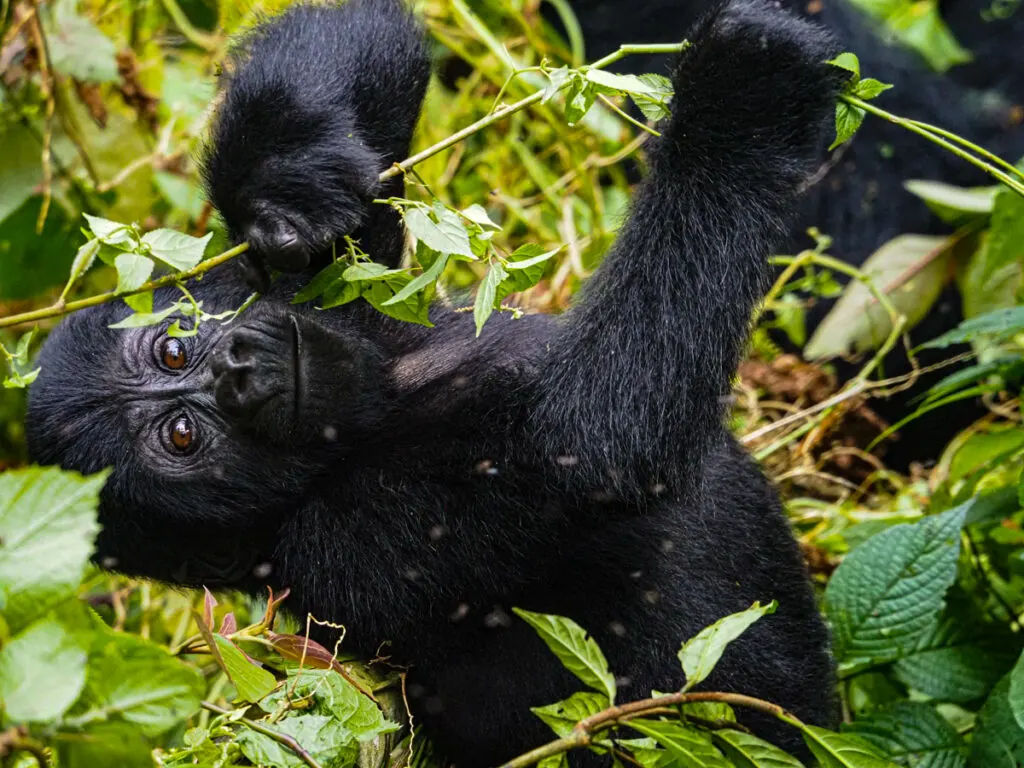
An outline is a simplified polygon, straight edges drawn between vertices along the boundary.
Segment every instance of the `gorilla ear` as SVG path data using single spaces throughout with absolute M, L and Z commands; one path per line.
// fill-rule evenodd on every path
M 296 273 L 308 268 L 311 259 L 309 247 L 304 243 L 296 228 L 288 221 L 280 217 L 268 218 L 264 217 L 244 228 L 244 236 L 250 243 L 255 254 L 262 258 L 269 266 L 283 272 Z

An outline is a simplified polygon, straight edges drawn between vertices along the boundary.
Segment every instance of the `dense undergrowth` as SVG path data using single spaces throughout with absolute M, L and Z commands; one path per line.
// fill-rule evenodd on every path
M 515 764 L 555 766 L 575 747 L 611 752 L 621 764 L 749 768 L 801 764 L 735 725 L 737 708 L 765 710 L 799 729 L 821 765 L 1007 768 L 1024 762 L 1024 647 L 1019 620 L 1024 604 L 1024 435 L 1020 407 L 1024 199 L 1006 186 L 964 190 L 929 182 L 909 186 L 957 229 L 949 238 L 905 234 L 889 243 L 859 271 L 830 258 L 827 233 L 808 233 L 808 251 L 778 258 L 782 274 L 765 301 L 748 359 L 736 380 L 735 430 L 782 490 L 833 630 L 844 725 L 838 735 L 807 726 L 768 702 L 688 689 L 702 681 L 733 639 L 755 621 L 771 621 L 771 606 L 755 606 L 679 643 L 688 688 L 635 703 L 615 700 L 614 672 L 585 630 L 564 619 L 522 613 L 581 682 L 579 694 L 536 711 L 553 730 L 553 741 Z M 88 565 L 102 480 L 25 467 L 22 416 L 38 343 L 62 312 L 109 292 L 129 293 L 136 324 L 163 320 L 145 288 L 170 270 L 203 271 L 214 253 L 234 254 L 197 184 L 195 163 L 215 90 L 213 74 L 229 35 L 251 24 L 255 14 L 231 4 L 4 3 L 0 88 L 0 339 L 7 370 L 0 398 L 0 755 L 6 766 L 319 766 L 437 764 L 427 737 L 406 721 L 401 670 L 346 657 L 341 627 L 333 649 L 306 640 L 310 617 L 297 622 L 278 610 L 288 596 L 272 595 L 260 606 L 232 595 L 193 595 L 111 575 Z M 306 291 L 339 303 L 363 297 L 385 312 L 416 323 L 430 298 L 460 297 L 479 283 L 476 299 L 463 301 L 481 325 L 493 311 L 558 311 L 601 261 L 629 200 L 628 163 L 641 170 L 649 129 L 620 111 L 630 98 L 653 120 L 669 98 L 663 78 L 620 78 L 591 67 L 539 23 L 535 4 L 428 0 L 421 4 L 439 53 L 472 63 L 457 92 L 432 84 L 416 142 L 424 150 L 507 105 L 533 99 L 529 109 L 509 110 L 484 129 L 417 163 L 409 176 L 409 200 L 395 200 L 420 243 L 416 267 L 384 276 L 354 245 Z M 987 414 L 950 442 L 935 465 L 897 474 L 884 465 L 886 426 L 872 414 L 871 401 L 913 381 L 882 377 L 884 354 L 920 319 L 950 278 L 959 281 L 966 322 L 930 345 L 971 344 L 971 363 L 935 386 L 917 406 L 920 412 L 963 398 L 982 398 Z M 767 331 L 778 329 L 815 359 L 856 352 L 864 356 L 862 373 L 840 386 L 825 368 L 781 353 Z M 808 340 L 803 310 L 813 297 L 843 293 L 837 275 L 854 277 L 830 318 Z M 213 323 L 183 296 L 173 312 Z M 960 55 L 940 30 L 931 55 Z M 849 101 L 840 111 L 840 130 L 863 117 Z M 875 88 L 863 79 L 851 97 L 867 98 Z

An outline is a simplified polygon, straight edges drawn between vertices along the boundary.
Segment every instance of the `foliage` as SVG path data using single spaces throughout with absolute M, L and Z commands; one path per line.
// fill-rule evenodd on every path
M 35 377 L 34 353 L 55 317 L 91 301 L 125 301 L 132 313 L 119 325 L 132 327 L 173 320 L 173 334 L 194 334 L 202 322 L 227 322 L 235 313 L 211 316 L 190 295 L 183 281 L 239 254 L 201 194 L 196 167 L 226 40 L 285 2 L 103 4 L 68 0 L 40 4 L 8 3 L 0 55 L 6 66 L 0 92 L 0 348 L 6 375 L 0 395 L 0 574 L 0 754 L 16 765 L 323 766 L 428 764 L 429 742 L 407 728 L 400 677 L 381 675 L 307 638 L 309 627 L 284 629 L 280 595 L 257 607 L 234 596 L 192 598 L 145 583 L 111 577 L 86 565 L 96 533 L 95 506 L 104 479 L 23 467 L 22 391 Z M 901 233 L 856 270 L 829 256 L 828 234 L 813 233 L 813 249 L 777 260 L 783 270 L 760 312 L 751 351 L 768 365 L 782 364 L 770 330 L 804 345 L 806 306 L 821 296 L 842 296 L 805 348 L 809 358 L 867 355 L 861 376 L 819 398 L 806 386 L 785 404 L 763 386 L 739 381 L 735 428 L 779 486 L 817 577 L 834 635 L 845 724 L 838 734 L 803 724 L 767 703 L 699 689 L 730 643 L 756 621 L 773 621 L 771 604 L 726 617 L 680 645 L 684 689 L 656 695 L 625 718 L 608 662 L 586 630 L 561 617 L 519 612 L 586 689 L 533 711 L 558 739 L 515 764 L 562 765 L 570 748 L 612 751 L 641 765 L 794 768 L 801 763 L 734 724 L 751 705 L 796 727 L 823 767 L 1008 768 L 1024 761 L 1024 682 L 1020 617 L 1024 601 L 1024 438 L 1019 396 L 1024 374 L 1024 309 L 1020 305 L 1024 210 L 1018 171 L 966 142 L 883 111 L 871 101 L 889 86 L 862 75 L 857 57 L 845 53 L 832 63 L 851 74 L 835 117 L 838 151 L 865 119 L 888 119 L 987 168 L 1002 184 L 973 190 L 909 179 L 906 187 L 956 230 L 944 239 Z M 624 159 L 643 167 L 642 147 L 673 98 L 666 79 L 609 72 L 618 54 L 586 67 L 536 16 L 536 3 L 424 1 L 437 50 L 473 65 L 455 93 L 436 83 L 429 93 L 415 149 L 433 147 L 478 121 L 484 129 L 408 168 L 409 197 L 377 201 L 400 211 L 418 246 L 401 269 L 385 269 L 351 240 L 338 244 L 334 260 L 295 297 L 329 309 L 359 299 L 398 319 L 429 325 L 428 306 L 479 286 L 467 306 L 479 332 L 494 311 L 562 310 L 611 244 L 630 197 Z M 967 349 L 972 362 L 935 383 L 907 419 L 961 398 L 983 397 L 991 412 L 950 443 L 936 466 L 906 478 L 889 471 L 864 444 L 845 446 L 844 426 L 870 410 L 867 398 L 909 383 L 884 379 L 884 356 L 924 317 L 951 280 L 961 289 L 964 323 L 926 345 L 929 350 Z M 866 3 L 895 37 L 943 70 L 966 59 L 929 2 Z M 154 308 L 153 288 L 170 286 L 175 300 Z M 828 372 L 810 365 L 789 372 L 816 382 Z

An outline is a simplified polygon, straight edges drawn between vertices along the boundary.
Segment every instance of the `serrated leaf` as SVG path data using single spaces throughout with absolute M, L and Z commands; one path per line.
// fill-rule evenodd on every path
M 338 280 L 325 289 L 320 305 L 322 309 L 329 309 L 349 303 L 361 297 L 361 287 L 359 282 L 350 282 L 343 280 Z
M 991 336 L 995 340 L 1003 339 L 1020 332 L 1024 329 L 1024 306 L 999 308 L 964 321 L 956 328 L 922 345 L 922 348 L 943 348 L 953 345 L 972 341 L 982 336 Z
M 566 83 L 572 74 L 566 65 L 547 73 L 549 81 L 544 90 L 542 99 L 542 103 L 547 103 Z
M 877 534 L 849 554 L 833 575 L 825 592 L 825 611 L 832 625 L 835 654 L 840 662 L 862 659 L 882 660 L 895 658 L 905 651 L 911 650 L 923 635 L 932 630 L 942 609 L 945 592 L 955 579 L 961 529 L 966 509 L 962 506 L 914 523 L 894 526 Z
M 165 228 L 160 228 L 144 234 L 141 239 L 143 244 L 147 245 L 152 256 L 156 259 L 179 271 L 186 271 L 192 269 L 202 260 L 206 247 L 213 235 L 212 231 L 199 239 L 186 234 Z
M 95 260 L 101 246 L 101 241 L 97 238 L 91 238 L 78 249 L 70 270 L 69 280 L 74 281 L 88 270 Z
M 629 727 L 644 735 L 654 739 L 673 759 L 673 765 L 679 768 L 733 768 L 712 743 L 708 734 L 687 727 L 677 722 L 659 721 L 637 719 L 629 721 Z
M 14 632 L 72 595 L 82 579 L 99 527 L 96 520 L 99 493 L 107 476 L 106 472 L 87 477 L 49 467 L 8 470 L 0 475 L 0 590 L 6 597 L 4 617 L 10 631 Z
M 319 764 L 326 766 L 351 766 L 357 764 L 358 745 L 347 730 L 327 716 L 305 714 L 286 718 L 274 723 L 272 728 L 275 732 L 292 737 Z M 249 729 L 243 729 L 238 733 L 237 743 L 243 753 L 254 765 L 271 766 L 275 768 L 305 768 L 308 764 L 291 749 L 263 734 Z
M 130 253 L 122 253 L 115 258 L 115 265 L 118 275 L 117 292 L 128 292 L 136 290 L 146 283 L 155 267 L 154 262 L 148 257 Z
M 530 710 L 553 730 L 558 737 L 565 737 L 570 733 L 578 722 L 610 707 L 611 703 L 605 694 L 593 692 L 577 692 L 565 700 L 541 707 L 534 707 Z
M 778 604 L 774 601 L 763 607 L 756 601 L 750 609 L 727 616 L 701 631 L 695 636 L 683 643 L 677 655 L 686 676 L 685 691 L 702 682 L 714 669 L 728 645 L 739 637 L 753 624 L 764 616 L 775 612 Z
M 881 752 L 902 764 L 915 768 L 964 768 L 966 764 L 967 745 L 955 729 L 930 706 L 921 702 L 900 701 L 856 721 L 849 726 L 849 731 L 869 742 Z
M 87 639 L 60 619 L 59 615 L 51 614 L 36 621 L 7 641 L 0 652 L 0 699 L 3 703 L 5 722 L 15 723 L 44 722 L 56 719 L 65 713 L 78 697 L 86 681 Z M 82 607 L 71 603 L 74 608 Z
M 876 288 L 887 297 L 897 311 L 906 317 L 905 331 L 911 329 L 926 316 L 946 285 L 950 253 L 947 238 L 939 236 L 901 235 L 887 242 L 865 261 L 861 269 L 873 282 Z M 851 280 L 839 300 L 818 327 L 803 352 L 808 359 L 817 360 L 841 356 L 853 351 L 861 352 L 877 348 L 886 340 L 893 328 L 891 317 L 867 286 L 859 280 Z
M 600 89 L 613 94 L 618 93 L 650 95 L 659 93 L 656 89 L 637 76 L 617 74 L 597 69 L 587 69 L 584 77 Z
M 571 127 L 579 122 L 589 112 L 596 98 L 596 91 L 594 85 L 579 76 L 575 76 L 566 97 L 565 112 L 566 120 Z
M 102 242 L 111 245 L 123 245 L 131 242 L 132 238 L 131 229 L 128 225 L 88 214 L 83 214 L 93 235 Z
M 277 685 L 276 678 L 268 671 L 259 666 L 228 639 L 219 635 L 214 635 L 222 666 L 236 688 L 240 701 L 257 702 L 272 691 Z
M 731 730 L 718 730 L 713 733 L 713 741 L 736 768 L 806 768 L 799 760 L 780 749 L 748 733 Z
M 972 736 L 968 759 L 969 768 L 1017 768 L 1024 763 L 1024 731 L 1018 723 L 1009 704 L 1010 675 L 1007 675 L 992 691 L 978 715 L 975 730 Z
M 828 149 L 832 150 L 852 139 L 863 122 L 865 115 L 864 110 L 839 100 L 836 105 L 836 115 L 835 120 L 836 138 Z
M 163 649 L 133 635 L 109 630 L 97 620 L 98 630 L 89 653 L 87 682 L 81 699 L 67 718 L 67 722 L 124 721 L 147 737 L 154 737 L 167 732 L 198 711 L 201 699 L 206 689 L 204 678 L 199 670 L 170 655 Z
M 479 336 L 485 323 L 492 313 L 497 299 L 498 286 L 508 275 L 500 262 L 493 261 L 485 278 L 478 289 L 474 305 L 474 317 L 476 328 L 476 335 Z
M 894 764 L 877 754 L 873 748 L 867 744 L 849 736 L 838 734 L 816 726 L 805 726 L 802 732 L 805 740 L 811 752 L 820 762 L 820 768 L 897 768 Z
M 369 287 L 361 294 L 370 304 L 383 313 L 396 319 L 406 322 L 411 322 L 429 327 L 434 326 L 429 317 L 430 301 L 432 290 L 431 286 L 396 303 L 388 304 L 389 300 L 409 281 L 408 275 L 401 275 L 402 280 L 394 280 L 380 281 L 368 283 Z
M 607 660 L 595 640 L 587 634 L 585 630 L 569 618 L 529 612 L 519 608 L 513 608 L 514 613 L 531 625 L 549 648 L 559 659 L 564 667 L 592 689 L 605 693 L 610 701 L 614 703 L 616 691 L 614 678 L 608 668 Z
M 417 239 L 433 250 L 443 254 L 456 254 L 475 259 L 470 243 L 469 236 L 459 216 L 441 206 L 436 206 L 429 212 L 425 209 L 417 207 L 407 209 L 404 214 L 406 227 Z

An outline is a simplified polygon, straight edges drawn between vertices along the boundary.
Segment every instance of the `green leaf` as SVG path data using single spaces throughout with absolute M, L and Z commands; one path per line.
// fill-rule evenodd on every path
M 124 721 L 145 736 L 154 737 L 169 731 L 197 711 L 206 688 L 204 679 L 199 670 L 170 655 L 163 649 L 139 637 L 111 630 L 96 619 L 97 630 L 89 655 L 87 682 L 81 699 L 67 719 L 67 723 L 80 722 L 89 724 L 102 721 Z
M 142 243 L 148 246 L 152 256 L 156 259 L 179 271 L 187 271 L 199 264 L 203 257 L 206 247 L 213 235 L 212 231 L 201 238 L 196 238 L 186 234 L 165 228 L 160 228 L 147 233 L 142 236 Z
M 295 295 L 291 303 L 298 304 L 310 301 L 324 294 L 328 288 L 339 281 L 345 282 L 343 275 L 348 265 L 342 261 L 335 261 L 320 271 L 301 289 Z
M 176 303 L 163 310 L 157 312 L 147 313 L 139 313 L 133 314 L 118 322 L 107 326 L 113 329 L 122 329 L 146 327 L 158 324 L 164 321 L 182 308 L 180 304 Z
M 954 728 L 930 706 L 921 702 L 900 701 L 849 725 L 849 731 L 869 742 L 881 752 L 902 764 L 915 768 L 962 768 L 966 766 L 967 745 Z
M 412 322 L 429 327 L 433 325 L 429 318 L 430 302 L 432 290 L 429 288 L 413 294 L 407 298 L 396 303 L 388 303 L 409 280 L 407 275 L 403 274 L 398 276 L 401 280 L 389 279 L 385 281 L 370 282 L 368 290 L 364 289 L 363 296 L 369 303 L 384 314 L 405 322 Z
M 382 306 L 390 306 L 406 300 L 414 294 L 419 292 L 428 286 L 436 282 L 445 268 L 448 258 L 448 254 L 441 254 L 428 269 L 409 282 L 390 299 L 384 302 Z
M 712 743 L 709 735 L 676 722 L 644 720 L 638 719 L 629 721 L 630 728 L 653 739 L 662 746 L 672 759 L 671 765 L 680 768 L 732 768 L 716 747 Z
M 118 275 L 117 292 L 129 292 L 140 288 L 149 278 L 155 266 L 153 261 L 148 257 L 130 253 L 122 253 L 115 258 L 115 265 Z
M 329 716 L 355 739 L 361 742 L 369 742 L 383 734 L 397 731 L 401 726 L 387 720 L 376 703 L 357 689 L 333 669 L 306 669 L 290 674 L 288 683 L 268 696 L 260 703 L 260 707 L 270 714 L 281 709 L 286 701 L 307 698 L 312 699 L 312 707 L 305 710 L 310 713 Z
M 558 253 L 560 249 L 544 252 L 540 246 L 530 244 L 519 247 L 503 265 L 507 271 L 506 276 L 498 286 L 494 299 L 496 307 L 510 294 L 527 290 L 537 284 L 543 277 L 547 269 L 547 265 L 552 256 Z
M 586 70 L 584 75 L 586 79 L 603 91 L 613 94 L 623 93 L 648 95 L 660 93 L 658 90 L 637 76 L 616 74 L 602 70 L 590 68 Z
M 992 214 L 999 186 L 966 188 L 929 180 L 912 180 L 904 182 L 904 188 L 922 200 L 945 222 L 956 224 Z
M 56 719 L 65 713 L 78 697 L 86 681 L 86 641 L 74 625 L 69 627 L 58 612 L 38 620 L 6 642 L 0 653 L 0 699 L 4 706 L 5 721 L 16 723 L 44 722 Z M 72 611 L 82 606 L 71 602 Z
M 805 740 L 811 752 L 820 762 L 820 768 L 897 768 L 894 764 L 878 755 L 871 746 L 853 737 L 839 734 L 814 726 L 805 726 L 802 732 Z
M 638 78 L 654 92 L 649 94 L 630 93 L 630 97 L 646 118 L 654 122 L 658 122 L 670 116 L 669 104 L 674 96 L 672 81 L 660 75 L 652 74 L 643 74 Z
M 459 215 L 438 204 L 430 211 L 419 207 L 407 208 L 404 214 L 406 227 L 417 239 L 433 250 L 443 254 L 456 254 L 476 259 L 471 247 L 468 233 Z
M 1009 689 L 1007 695 L 1007 701 L 1018 726 L 1024 730 L 1024 655 L 1023 653 L 1013 668 L 1009 673 Z
M 1024 306 L 997 309 L 964 321 L 956 328 L 922 345 L 922 348 L 943 348 L 953 345 L 972 341 L 981 336 L 990 336 L 996 339 L 1002 339 L 1024 331 Z
M 606 694 L 590 692 L 577 692 L 565 700 L 541 707 L 531 708 L 531 712 L 535 714 L 553 730 L 558 737 L 565 737 L 570 733 L 578 722 L 602 711 L 612 706 Z
M 839 100 L 836 105 L 836 116 L 835 120 L 836 130 L 836 138 L 829 147 L 830 151 L 847 142 L 854 136 L 863 122 L 865 115 L 864 110 Z
M 270 726 L 272 730 L 291 737 L 321 765 L 339 768 L 357 765 L 358 747 L 348 730 L 325 715 L 308 714 L 289 717 L 279 721 Z M 278 768 L 306 768 L 307 764 L 294 751 L 265 735 L 249 729 L 244 729 L 237 735 L 237 742 L 243 753 L 253 764 Z
M 153 291 L 147 291 L 145 292 L 123 297 L 123 301 L 136 313 L 144 315 L 152 314 L 153 298 Z
M 345 281 L 352 282 L 374 281 L 383 280 L 393 275 L 401 274 L 403 270 L 389 268 L 385 265 L 373 262 L 360 262 L 347 267 L 343 272 L 342 277 Z
M 936 0 L 924 0 L 917 2 L 900 3 L 886 18 L 887 25 L 901 42 L 921 55 L 935 71 L 944 72 L 952 67 L 969 62 L 974 58 L 970 52 L 959 44 L 942 17 Z
M 220 663 L 237 690 L 239 700 L 250 702 L 257 702 L 272 691 L 277 686 L 277 681 L 273 674 L 259 666 L 247 656 L 230 640 L 220 635 L 213 635 L 216 644 Z
M 752 625 L 762 617 L 775 612 L 778 604 L 774 601 L 763 607 L 756 601 L 750 609 L 724 617 L 714 624 L 700 631 L 697 635 L 683 643 L 678 656 L 686 676 L 686 683 L 683 690 L 688 690 L 703 681 L 711 673 L 729 644 L 738 638 Z
M 1019 263 L 1024 257 L 1024 197 L 1006 187 L 1001 187 L 995 196 L 989 232 L 984 242 L 982 259 L 986 278 L 1006 265 Z
M 106 472 L 88 477 L 50 467 L 9 470 L 0 475 L 0 591 L 7 597 L 3 617 L 13 633 L 73 594 L 83 576 L 99 528 L 96 521 L 99 492 L 107 476 Z
M 109 245 L 126 245 L 132 241 L 132 231 L 129 225 L 94 216 L 87 214 L 83 214 L 88 224 L 89 229 L 96 238 Z
M 572 74 L 567 66 L 563 66 L 547 73 L 549 81 L 544 90 L 542 103 L 547 103 L 566 83 Z
M 853 89 L 853 94 L 859 98 L 866 101 L 873 99 L 883 92 L 892 88 L 893 85 L 884 83 L 874 78 L 865 78 L 857 83 Z
M 799 760 L 778 748 L 748 733 L 731 730 L 719 730 L 714 732 L 713 737 L 715 743 L 736 768 L 806 768 Z
M 926 316 L 946 285 L 950 253 L 947 238 L 940 236 L 900 235 L 883 245 L 864 262 L 861 269 L 877 288 L 907 320 L 905 330 L 909 330 Z M 804 351 L 808 359 L 817 360 L 845 355 L 851 350 L 861 352 L 877 348 L 886 340 L 893 328 L 892 318 L 864 282 L 851 279 L 839 300 L 818 327 Z
M 486 229 L 501 230 L 501 226 L 491 220 L 486 210 L 480 204 L 473 204 L 462 211 L 462 215 L 477 224 Z
M 592 106 L 596 98 L 596 90 L 592 83 L 577 75 L 573 79 L 566 97 L 565 116 L 567 121 L 570 126 L 574 125 L 583 119 Z
M 474 318 L 476 326 L 476 335 L 479 336 L 485 323 L 492 313 L 498 300 L 497 295 L 498 286 L 508 275 L 499 261 L 493 261 L 486 276 L 478 290 L 474 305 Z
M 59 0 L 43 8 L 46 12 L 41 12 L 40 16 L 45 33 L 50 64 L 56 72 L 79 80 L 100 83 L 116 82 L 119 78 L 116 57 L 116 46 L 89 19 L 77 13 L 75 0 Z
M 939 515 L 927 517 L 917 523 L 894 526 L 877 534 L 849 554 L 833 575 L 825 592 L 825 611 L 832 625 L 835 654 L 840 662 L 862 659 L 890 659 L 914 648 L 917 642 L 934 627 L 943 605 L 945 592 L 955 579 L 961 529 L 966 509 L 961 506 Z
M 1017 768 L 1024 763 L 1024 730 L 1017 721 L 1009 702 L 1009 693 L 1011 682 L 1011 675 L 1007 675 L 993 690 L 977 717 L 976 727 L 971 740 L 968 762 L 969 768 Z
M 75 280 L 87 271 L 92 265 L 101 247 L 101 241 L 97 238 L 92 238 L 80 247 L 77 252 L 71 267 L 69 278 L 71 280 Z
M 605 693 L 610 701 L 614 703 L 616 691 L 614 678 L 608 668 L 607 661 L 595 640 L 570 618 L 529 612 L 518 608 L 513 608 L 515 613 L 533 627 L 550 649 L 559 659 L 564 667 L 592 689 Z
M 340 279 L 327 287 L 324 292 L 320 307 L 323 309 L 329 309 L 349 303 L 361 297 L 360 283 L 356 282 L 350 282 Z
M 51 288 L 65 283 L 74 259 L 75 249 L 80 240 L 80 235 L 73 220 L 66 216 L 61 205 L 51 205 L 41 233 L 37 233 L 36 227 L 42 204 L 41 195 L 33 195 L 27 199 L 0 223 L 0 300 L 32 298 Z M 0 207 L 7 183 L 5 170 L 0 167 Z M 7 163 L 7 135 L 0 132 L 0 142 L 4 155 L 0 165 Z M 31 154 L 38 165 L 38 148 L 33 148 Z
M 1000 649 L 998 639 L 989 642 L 990 626 L 949 616 L 940 621 L 932 631 L 922 636 L 917 644 L 900 658 L 893 667 L 894 676 L 905 685 L 935 700 L 968 703 L 982 699 L 1014 664 L 1014 654 L 1008 649 Z
M 153 768 L 152 746 L 139 729 L 130 724 L 115 722 L 98 722 L 90 725 L 85 732 L 57 733 L 55 746 L 61 768 L 136 768 Z
M 827 63 L 853 73 L 854 77 L 854 83 L 859 82 L 860 78 L 860 65 L 858 57 L 854 54 L 849 52 L 843 52 L 833 59 L 828 61 Z

